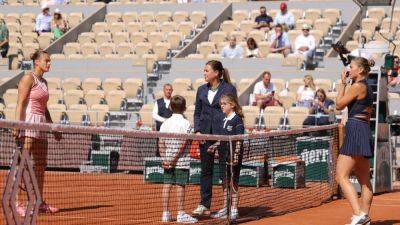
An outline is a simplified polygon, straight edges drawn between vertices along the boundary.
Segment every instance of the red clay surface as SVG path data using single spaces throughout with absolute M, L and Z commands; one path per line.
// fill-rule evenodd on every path
M 80 224 L 159 224 L 162 211 L 162 184 L 152 184 L 144 183 L 142 175 L 122 174 L 84 174 L 68 172 L 46 172 L 45 182 L 44 199 L 53 206 L 60 208 L 60 212 L 52 215 L 39 215 L 37 224 Z M 307 184 L 306 188 L 288 189 L 265 187 L 258 188 L 252 187 L 241 187 L 239 209 L 241 218 L 254 218 L 254 216 L 272 216 L 311 207 L 319 206 L 331 196 L 331 187 L 326 183 L 314 182 Z M 189 213 L 198 205 L 200 196 L 198 185 L 188 185 L 186 190 L 185 209 Z M 212 210 L 218 210 L 222 204 L 221 186 L 214 186 Z M 175 190 L 171 194 L 170 209 L 176 216 L 176 205 Z M 226 220 L 219 221 L 207 219 L 202 219 L 201 224 L 210 224 L 225 223 Z M 4 179 L 7 171 L 2 170 L 0 174 L 0 188 L 4 187 Z M 4 221 L 1 208 L 0 223 Z
M 347 201 L 348 200 L 337 200 L 318 207 L 308 209 L 286 214 L 285 215 L 266 218 L 261 220 L 246 223 L 246 225 L 324 225 L 343 225 L 350 222 L 351 212 L 351 208 Z M 396 192 L 388 193 L 374 196 L 374 198 L 370 214 L 372 221 L 371 225 L 400 225 L 400 189 Z

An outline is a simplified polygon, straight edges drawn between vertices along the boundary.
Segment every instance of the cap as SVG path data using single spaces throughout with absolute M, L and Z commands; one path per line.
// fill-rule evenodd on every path
M 54 12 L 56 14 L 61 14 L 61 13 L 60 9 L 56 8 Z
M 287 8 L 287 4 L 283 2 L 283 3 L 280 4 L 280 9 L 282 10 L 286 10 Z
M 47 9 L 49 9 L 49 6 L 47 4 L 43 4 L 41 7 L 42 10 Z
M 303 23 L 302 29 L 305 30 L 310 30 L 311 29 L 310 25 L 309 25 L 305 23 L 304 25 Z

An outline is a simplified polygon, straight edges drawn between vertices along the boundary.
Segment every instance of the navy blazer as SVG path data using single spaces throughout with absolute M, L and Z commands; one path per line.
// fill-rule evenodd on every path
M 226 81 L 221 81 L 220 85 L 212 103 L 210 104 L 207 97 L 210 89 L 210 85 L 208 83 L 203 85 L 198 88 L 196 98 L 194 116 L 194 131 L 199 132 L 203 134 L 223 134 L 223 121 L 225 117 L 221 109 L 220 104 L 220 99 L 223 94 L 231 93 L 237 96 L 237 92 L 236 88 L 232 85 L 225 82 Z

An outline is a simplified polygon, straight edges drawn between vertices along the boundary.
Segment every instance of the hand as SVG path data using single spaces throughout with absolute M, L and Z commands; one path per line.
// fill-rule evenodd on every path
M 18 129 L 14 129 L 13 132 L 13 136 L 14 140 L 18 140 L 19 138 L 20 130 Z
M 57 131 L 53 131 L 53 134 L 56 141 L 60 141 L 62 138 L 62 133 Z
M 170 169 L 171 167 L 171 166 L 170 162 L 166 161 L 163 161 L 162 163 L 162 167 L 165 169 Z
M 347 71 L 345 67 L 342 71 L 341 76 L 341 80 L 342 84 L 346 84 L 347 82 Z
M 210 154 L 214 154 L 217 148 L 216 146 L 212 145 L 207 149 L 207 152 Z

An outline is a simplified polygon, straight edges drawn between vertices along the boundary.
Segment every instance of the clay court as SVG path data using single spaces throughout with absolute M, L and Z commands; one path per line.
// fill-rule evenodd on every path
M 162 184 L 152 184 L 144 183 L 142 175 L 134 174 L 82 174 L 74 172 L 47 172 L 45 179 L 45 200 L 52 205 L 60 208 L 60 212 L 53 215 L 39 215 L 37 224 L 158 224 L 162 210 L 161 202 Z M 323 202 L 330 200 L 331 191 L 328 183 L 318 182 L 308 182 L 305 188 L 289 189 L 266 187 L 244 187 L 240 188 L 241 200 L 239 209 L 241 218 L 250 220 L 259 217 L 268 217 L 302 209 L 318 206 Z M 188 185 L 186 191 L 185 210 L 190 213 L 197 205 L 199 201 L 199 185 Z M 216 210 L 221 207 L 222 199 L 222 194 L 219 186 L 214 186 L 213 204 L 212 209 Z M 227 221 L 210 220 L 205 218 L 199 221 L 204 224 L 212 224 L 223 223 Z M 174 191 L 171 195 L 171 210 L 176 209 L 175 195 Z M 1 171 L 1 185 L 4 186 L 5 171 Z

